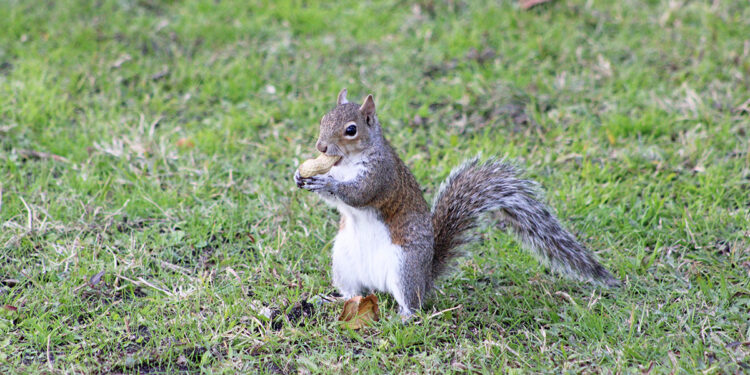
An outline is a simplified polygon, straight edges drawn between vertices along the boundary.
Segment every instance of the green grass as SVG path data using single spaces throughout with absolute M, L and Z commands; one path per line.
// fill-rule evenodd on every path
M 4 0 L 0 10 L 0 307 L 0 373 L 313 372 L 417 373 L 426 372 L 584 372 L 729 373 L 750 371 L 750 20 L 746 1 L 558 1 L 523 12 L 514 1 L 328 2 L 279 1 L 270 6 L 258 1 L 36 1 Z M 300 160 L 313 156 L 318 122 L 344 86 L 355 99 L 374 93 L 384 131 L 431 197 L 440 181 L 464 159 L 478 153 L 511 157 L 546 189 L 546 198 L 564 222 L 626 284 L 619 290 L 602 290 L 552 275 L 491 221 L 480 230 L 484 242 L 472 245 L 412 324 L 402 325 L 393 298 L 380 294 L 383 319 L 368 330 L 348 331 L 337 324 L 341 304 L 316 304 L 315 295 L 334 293 L 330 278 L 330 249 L 338 214 L 312 195 L 293 186 L 292 175 Z

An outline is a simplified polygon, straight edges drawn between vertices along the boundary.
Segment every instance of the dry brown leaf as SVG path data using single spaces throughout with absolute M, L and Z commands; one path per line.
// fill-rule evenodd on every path
M 346 322 L 345 325 L 349 328 L 356 330 L 368 325 L 374 321 L 379 321 L 378 298 L 373 294 L 371 294 L 366 297 L 356 296 L 345 302 L 343 311 L 338 320 Z
M 520 2 L 520 6 L 523 10 L 527 10 L 535 6 L 552 1 L 553 0 L 521 0 Z
M 169 75 L 170 71 L 168 67 L 164 66 L 162 70 L 153 74 L 152 73 L 151 79 L 155 81 L 157 81 Z
M 101 282 L 101 278 L 104 276 L 105 272 L 104 270 L 103 270 L 98 273 L 90 278 L 89 282 L 90 286 L 95 286 Z
M 195 147 L 195 145 L 193 141 L 189 138 L 180 138 L 176 143 L 177 147 L 183 149 L 190 149 L 194 147 Z
M 118 69 L 125 63 L 132 60 L 132 56 L 126 53 L 122 55 L 116 60 L 116 61 L 112 63 L 110 67 L 113 69 Z
M 70 162 L 67 158 L 57 155 L 49 153 L 32 150 L 19 149 L 15 151 L 17 151 L 18 155 L 24 158 L 29 159 L 51 159 L 55 161 L 62 162 Z
M 357 315 L 359 305 L 363 297 L 361 296 L 356 296 L 344 302 L 344 307 L 342 312 L 339 318 L 340 321 L 350 321 Z

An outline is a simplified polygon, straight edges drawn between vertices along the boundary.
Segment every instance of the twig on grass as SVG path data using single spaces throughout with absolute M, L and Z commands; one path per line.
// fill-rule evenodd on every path
M 562 291 L 558 291 L 553 294 L 555 295 L 563 297 L 563 298 L 575 306 L 578 307 L 578 305 L 575 301 L 568 293 Z
M 91 286 L 90 285 L 88 281 L 86 281 L 81 284 L 73 289 L 73 292 L 76 293 L 81 289 L 87 286 Z
M 50 333 L 47 338 L 47 349 L 46 353 L 47 359 L 47 364 L 50 370 L 53 370 L 53 367 L 51 361 L 50 349 L 50 345 L 51 333 Z
M 138 280 L 133 280 L 121 275 L 116 275 L 117 278 L 120 278 L 125 280 L 137 286 L 141 286 L 144 285 L 148 287 L 152 288 L 165 294 L 171 297 L 175 296 L 174 295 L 174 294 L 149 282 L 141 277 L 138 277 Z
M 695 247 L 697 247 L 697 245 L 694 234 L 693 233 L 690 228 L 687 217 L 685 217 L 684 220 L 686 231 L 686 232 L 691 240 L 692 245 Z M 687 215 L 690 216 L 689 212 L 688 211 Z M 690 218 L 691 220 L 693 219 L 691 218 Z
M 67 158 L 54 154 L 39 151 L 23 149 L 18 149 L 17 152 L 21 157 L 28 159 L 51 159 L 55 161 L 66 163 L 70 161 Z
M 32 226 L 33 216 L 32 212 L 30 208 L 23 198 L 23 197 L 19 195 L 19 198 L 22 202 L 26 209 L 28 214 L 27 219 L 27 227 L 28 231 L 32 231 Z
M 19 270 L 20 273 L 25 277 L 38 289 L 43 289 L 41 285 L 35 280 L 28 275 L 22 270 Z
M 435 317 L 443 314 L 447 312 L 462 308 L 462 305 L 460 304 L 454 307 L 437 312 L 429 316 L 428 319 L 431 319 Z
M 423 320 L 428 320 L 443 314 L 447 312 L 455 310 L 460 309 L 463 307 L 460 303 L 459 305 L 437 312 L 429 316 L 425 319 Z M 422 320 L 418 321 L 413 323 L 416 325 L 420 324 L 424 321 Z
M 520 3 L 520 7 L 524 10 L 528 10 L 533 7 L 545 3 L 553 1 L 551 0 L 521 0 Z
M 159 261 L 162 266 L 179 273 L 191 279 L 195 278 L 191 275 L 189 270 L 185 268 L 168 262 L 163 260 L 159 259 Z
M 750 99 L 749 99 L 743 103 L 735 108 L 733 110 L 734 113 L 739 114 L 746 113 L 750 113 Z
M 120 215 L 122 212 L 127 206 L 130 200 L 131 199 L 127 199 L 121 207 L 117 210 L 116 211 L 105 216 L 103 221 L 106 222 L 107 222 L 114 217 Z
M 9 124 L 11 125 L 0 126 L 0 133 L 8 133 L 9 131 L 17 126 L 16 124 Z
M 168 213 L 160 206 L 148 197 L 146 195 L 142 195 L 142 198 L 148 202 L 152 204 L 157 208 L 170 220 L 174 220 L 174 217 L 173 217 Z

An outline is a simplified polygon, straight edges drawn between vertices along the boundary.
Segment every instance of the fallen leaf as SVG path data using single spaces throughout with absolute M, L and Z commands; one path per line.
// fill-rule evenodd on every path
M 113 69 L 118 69 L 125 63 L 132 60 L 131 54 L 130 56 L 128 53 L 121 55 L 116 61 L 112 63 L 110 67 Z
M 459 371 L 464 371 L 468 369 L 468 367 L 462 363 L 455 359 L 454 358 L 451 362 L 451 366 L 455 369 Z
M 242 280 L 233 268 L 229 267 L 228 267 L 225 269 L 227 273 L 235 277 L 235 278 L 239 284 L 242 284 Z
M 609 143 L 614 146 L 616 143 L 616 139 L 614 135 L 608 130 L 607 129 L 606 133 Z
M 356 316 L 358 311 L 359 305 L 362 299 L 362 296 L 355 296 L 344 303 L 344 307 L 342 313 L 339 318 L 340 321 L 350 321 Z
M 17 307 L 9 305 L 4 305 L 3 308 L 10 311 L 15 311 L 13 312 L 17 311 Z
M 188 361 L 184 354 L 181 354 L 177 359 L 176 363 L 181 366 L 184 366 L 188 364 Z
M 195 145 L 193 141 L 189 138 L 180 138 L 176 143 L 177 147 L 179 148 L 186 149 L 190 149 L 195 147 Z
M 352 329 L 359 329 L 374 321 L 379 321 L 378 299 L 373 293 L 368 296 L 363 298 L 362 296 L 356 296 L 345 302 L 343 311 L 338 320 L 346 322 L 345 326 Z
M 16 150 L 19 155 L 20 156 L 27 159 L 51 159 L 60 162 L 69 162 L 66 158 L 61 156 L 49 153 L 32 150 L 18 149 L 20 150 Z
M 0 133 L 7 133 L 12 129 L 18 125 L 14 124 L 9 124 L 11 125 L 0 126 Z
M 90 278 L 89 283 L 92 286 L 94 286 L 100 283 L 101 281 L 101 279 L 105 273 L 105 272 L 103 269 L 102 271 L 98 273 Z
M 169 23 L 166 19 L 162 19 L 157 25 L 155 29 L 156 33 L 160 31 L 169 25 Z
M 527 10 L 533 7 L 544 3 L 550 2 L 553 0 L 521 0 L 520 2 L 520 6 L 523 10 Z
M 649 364 L 648 368 L 647 368 L 644 370 L 642 370 L 642 373 L 648 375 L 646 374 L 650 374 L 654 366 L 654 362 L 652 360 Z
M 750 113 L 750 99 L 749 99 L 743 103 L 735 108 L 734 107 L 733 112 L 739 114 L 746 113 Z
M 726 348 L 730 349 L 734 349 L 741 346 L 750 346 L 750 341 L 744 342 L 735 341 L 727 344 L 726 343 Z
M 162 70 L 158 72 L 151 75 L 151 79 L 155 81 L 159 80 L 169 75 L 170 71 L 168 67 L 164 66 Z

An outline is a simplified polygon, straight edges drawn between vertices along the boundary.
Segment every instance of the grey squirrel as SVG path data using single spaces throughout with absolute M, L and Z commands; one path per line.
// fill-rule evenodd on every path
M 475 158 L 454 169 L 440 187 L 430 210 L 413 175 L 385 138 L 378 120 L 372 95 L 368 95 L 361 106 L 347 101 L 347 89 L 339 93 L 336 107 L 322 118 L 316 148 L 322 153 L 341 158 L 327 173 L 307 178 L 294 174 L 297 187 L 317 193 L 341 213 L 339 228 L 333 247 L 333 283 L 346 300 L 364 291 L 375 290 L 390 293 L 398 303 L 400 316 L 407 317 L 421 307 L 437 278 L 444 272 L 449 261 L 457 255 L 456 248 L 472 240 L 467 232 L 476 227 L 478 218 L 487 211 L 499 210 L 525 246 L 554 269 L 578 279 L 592 281 L 603 286 L 616 286 L 620 284 L 559 222 L 546 206 L 537 199 L 534 182 L 520 178 L 518 170 L 508 163 L 495 160 L 482 162 Z

